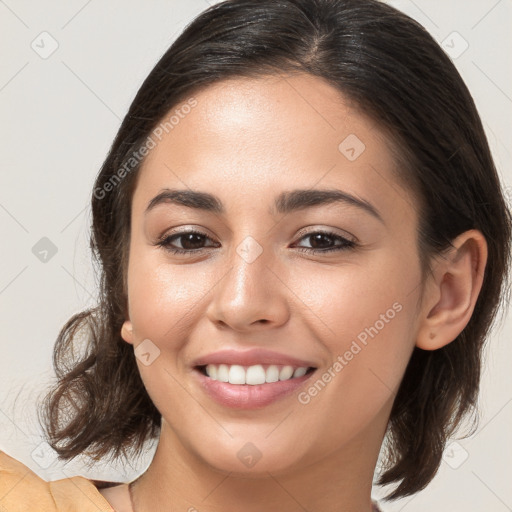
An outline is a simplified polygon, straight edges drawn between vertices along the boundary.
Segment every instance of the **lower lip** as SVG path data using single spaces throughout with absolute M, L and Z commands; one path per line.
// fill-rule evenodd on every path
M 264 407 L 285 397 L 297 391 L 314 374 L 316 370 L 309 373 L 304 376 L 276 382 L 257 385 L 235 385 L 225 382 L 216 381 L 206 376 L 197 369 L 193 372 L 198 376 L 201 386 L 212 399 L 223 406 L 240 409 L 255 409 Z

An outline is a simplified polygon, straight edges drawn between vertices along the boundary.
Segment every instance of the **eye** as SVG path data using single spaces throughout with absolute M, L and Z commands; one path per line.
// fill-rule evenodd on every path
M 205 249 L 204 244 L 205 240 L 212 240 L 209 236 L 202 232 L 194 230 L 190 230 L 168 235 L 155 244 L 174 254 L 197 254 L 201 252 Z M 181 247 L 176 247 L 173 245 L 177 240 Z M 213 243 L 213 247 L 220 245 L 215 243 Z
M 327 231 L 313 231 L 301 237 L 301 240 L 309 240 L 310 246 L 312 247 L 298 247 L 299 250 L 314 253 L 324 253 L 334 251 L 340 251 L 352 249 L 358 245 L 354 240 L 350 240 L 335 233 Z
M 164 236 L 156 245 L 162 247 L 166 250 L 174 254 L 183 254 L 190 255 L 202 253 L 208 246 L 204 245 L 206 241 L 214 242 L 209 247 L 219 247 L 220 245 L 212 240 L 207 234 L 196 230 L 190 230 Z M 330 231 L 315 231 L 303 235 L 300 240 L 309 240 L 310 247 L 296 247 L 301 251 L 313 253 L 324 253 L 334 251 L 340 251 L 352 249 L 357 246 L 357 243 Z M 177 242 L 180 246 L 176 247 Z

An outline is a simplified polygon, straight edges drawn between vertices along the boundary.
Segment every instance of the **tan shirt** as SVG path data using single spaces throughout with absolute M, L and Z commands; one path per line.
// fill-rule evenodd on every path
M 0 512 L 25 512 L 29 511 L 40 512 L 132 512 L 126 484 L 106 489 L 99 490 L 92 481 L 80 476 L 47 482 L 41 478 L 21 462 L 0 451 Z M 115 508 L 110 503 L 114 504 Z

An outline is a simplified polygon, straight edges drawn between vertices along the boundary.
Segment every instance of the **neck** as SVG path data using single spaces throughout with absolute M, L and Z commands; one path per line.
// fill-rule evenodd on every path
M 273 511 L 290 512 L 305 510 L 328 512 L 368 512 L 372 511 L 371 494 L 373 475 L 387 422 L 381 419 L 378 425 L 372 424 L 351 441 L 349 446 L 345 446 L 323 459 L 289 472 L 242 475 L 222 472 L 209 465 L 196 455 L 184 447 L 166 421 L 162 420 L 162 429 L 156 453 L 147 471 L 133 484 L 132 491 L 135 512 L 181 510 L 191 512 L 237 512 L 242 508 L 247 512 Z

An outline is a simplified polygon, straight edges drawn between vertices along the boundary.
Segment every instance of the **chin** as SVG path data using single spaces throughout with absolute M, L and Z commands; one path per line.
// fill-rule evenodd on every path
M 279 447 L 266 442 L 252 442 L 247 440 L 241 441 L 232 440 L 231 446 L 224 447 L 217 442 L 215 450 L 201 450 L 197 453 L 203 461 L 217 471 L 249 478 L 268 478 L 269 474 L 285 473 L 299 466 L 302 459 L 292 447 Z

